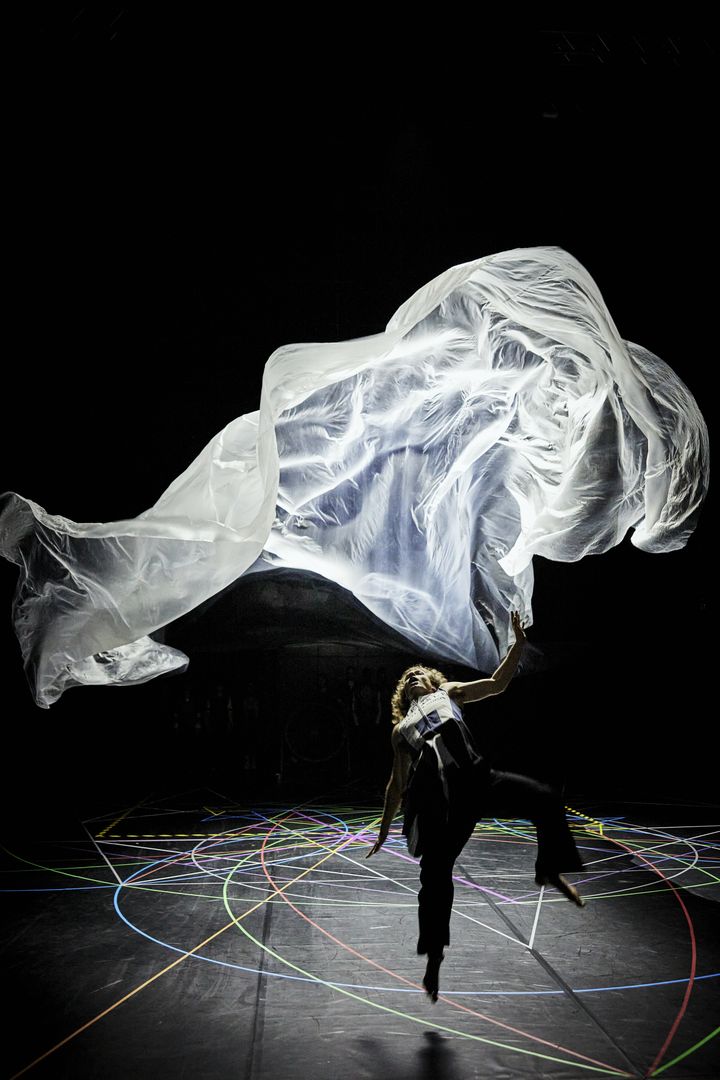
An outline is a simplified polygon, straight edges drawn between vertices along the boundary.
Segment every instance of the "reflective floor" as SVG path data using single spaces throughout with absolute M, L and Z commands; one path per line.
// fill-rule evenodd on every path
M 382 852 L 366 861 L 381 806 L 376 800 L 344 799 L 237 799 L 231 791 L 197 789 L 148 795 L 126 805 L 111 796 L 84 821 L 38 820 L 8 836 L 2 855 L 4 1076 L 174 1080 L 178 1078 L 414 1078 L 655 1076 L 709 1080 L 720 1075 L 718 984 L 720 971 L 720 808 L 705 805 L 632 803 L 602 805 L 578 794 L 568 799 L 567 811 L 586 869 L 572 878 L 588 902 L 583 910 L 533 881 L 534 832 L 525 820 L 482 821 L 456 864 L 452 941 L 441 969 L 441 998 L 433 1006 L 422 991 L 423 961 L 415 955 L 417 867 L 396 827 Z

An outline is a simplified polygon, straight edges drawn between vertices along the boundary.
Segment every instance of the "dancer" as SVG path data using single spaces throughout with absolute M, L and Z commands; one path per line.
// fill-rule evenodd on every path
M 580 871 L 583 866 L 567 823 L 560 795 L 547 785 L 527 777 L 491 769 L 478 752 L 460 706 L 502 693 L 508 686 L 517 667 L 526 638 L 517 612 L 511 613 L 515 642 L 491 677 L 466 683 L 448 681 L 440 671 L 421 665 L 408 668 L 400 678 L 392 699 L 392 741 L 394 757 L 378 838 L 367 857 L 374 855 L 384 845 L 391 824 L 404 798 L 404 832 L 410 854 L 420 857 L 419 925 L 418 954 L 428 956 L 423 985 L 432 1002 L 438 1001 L 439 969 L 449 937 L 449 925 L 454 893 L 452 874 L 454 864 L 480 817 L 527 817 L 537 828 L 536 884 L 551 884 L 579 907 L 585 904 L 576 888 L 562 876 L 561 871 Z

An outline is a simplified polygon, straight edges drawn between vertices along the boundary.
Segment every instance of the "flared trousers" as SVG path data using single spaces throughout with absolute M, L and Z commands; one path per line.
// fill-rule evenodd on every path
M 438 954 L 450 942 L 449 925 L 454 896 L 453 871 L 455 862 L 472 833 L 477 822 L 483 818 L 527 818 L 535 825 L 537 834 L 536 882 L 540 884 L 559 873 L 583 870 L 582 862 L 566 819 L 563 802 L 557 790 L 534 779 L 513 773 L 491 770 L 483 772 L 479 784 L 464 783 L 462 797 L 452 797 L 442 806 L 432 797 L 425 808 L 421 803 L 418 815 L 418 828 L 422 843 L 420 863 L 420 889 L 418 897 L 419 935 L 417 950 L 419 954 Z

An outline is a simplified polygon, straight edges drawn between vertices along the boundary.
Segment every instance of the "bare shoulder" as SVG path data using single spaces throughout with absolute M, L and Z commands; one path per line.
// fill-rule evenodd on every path
M 450 697 L 454 699 L 460 700 L 462 696 L 462 690 L 466 684 L 455 681 L 449 681 L 441 684 L 439 689 L 445 691 L 448 695 Z
M 404 783 L 411 760 L 411 756 L 409 748 L 405 738 L 397 726 L 393 728 L 392 737 L 393 759 L 393 771 Z
M 395 761 L 401 764 L 404 769 L 410 761 L 412 756 L 407 742 L 404 736 L 397 726 L 394 726 L 392 734 L 392 746 L 394 753 Z
M 406 747 L 405 739 L 397 724 L 393 728 L 391 736 L 391 740 L 393 748 L 396 752 L 403 751 Z

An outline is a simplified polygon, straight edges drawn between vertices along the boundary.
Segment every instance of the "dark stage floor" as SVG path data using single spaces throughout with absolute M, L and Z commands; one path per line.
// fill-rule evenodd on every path
M 720 808 L 705 805 L 601 804 L 578 794 L 567 802 L 587 868 L 577 879 L 588 902 L 583 911 L 533 883 L 533 832 L 524 821 L 482 822 L 458 863 L 451 947 L 442 968 L 442 998 L 433 1006 L 421 991 L 422 961 L 415 955 L 417 869 L 397 831 L 378 857 L 364 860 L 380 806 L 341 796 L 304 801 L 235 800 L 232 792 L 189 790 L 144 797 L 134 805 L 112 801 L 75 826 L 50 819 L 10 838 L 3 852 L 4 1076 L 155 1080 L 361 1078 L 427 1078 L 653 1076 L 710 1080 L 720 1076 L 719 1002 L 720 954 Z

